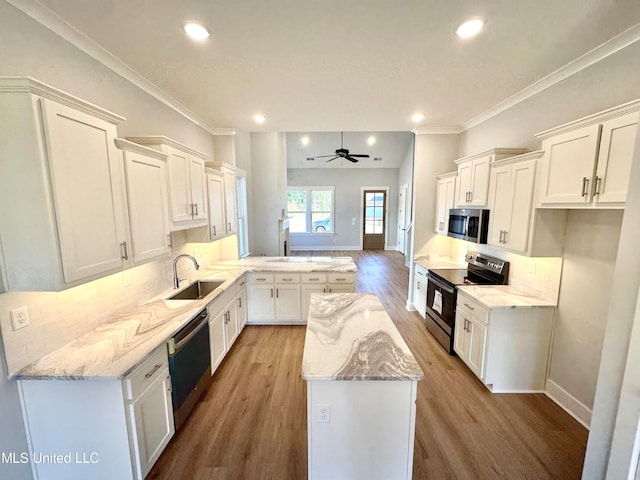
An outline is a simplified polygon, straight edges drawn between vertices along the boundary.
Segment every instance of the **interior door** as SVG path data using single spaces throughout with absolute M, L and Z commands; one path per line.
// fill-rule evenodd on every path
M 398 220 L 397 243 L 397 248 L 400 253 L 406 254 L 406 213 L 407 207 L 406 203 L 407 191 L 407 186 L 403 185 L 400 190 L 399 196 L 398 207 Z
M 385 244 L 386 210 L 386 203 L 387 199 L 385 190 L 364 190 L 364 208 L 363 217 L 364 221 L 363 236 L 363 250 L 384 250 Z

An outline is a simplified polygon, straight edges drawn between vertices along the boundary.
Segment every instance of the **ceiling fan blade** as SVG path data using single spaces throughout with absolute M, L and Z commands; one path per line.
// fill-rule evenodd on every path
M 324 155 L 316 156 L 313 158 L 322 158 L 335 156 L 335 153 L 330 155 Z
M 369 158 L 371 157 L 367 154 L 350 154 L 351 157 L 364 158 Z
M 354 156 L 349 155 L 348 154 L 345 158 L 350 161 L 354 163 L 356 163 L 359 161 L 355 158 L 352 157 Z
M 336 156 L 326 161 L 327 162 L 329 162 L 338 158 L 341 158 L 338 156 Z

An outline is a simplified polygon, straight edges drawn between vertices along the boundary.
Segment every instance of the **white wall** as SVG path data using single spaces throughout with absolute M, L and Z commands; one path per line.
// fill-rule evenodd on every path
M 396 242 L 398 198 L 398 169 L 374 169 L 370 168 L 356 169 L 289 169 L 287 173 L 287 180 L 288 186 L 335 186 L 335 235 L 301 235 L 291 234 L 292 249 L 296 250 L 315 249 L 359 249 L 361 244 L 362 219 L 361 202 L 361 187 L 368 186 L 389 186 L 389 195 L 387 201 L 387 230 L 388 234 L 386 248 L 395 248 Z M 355 225 L 352 225 L 352 218 L 356 218 Z
M 574 210 L 569 212 L 563 257 L 564 259 L 561 288 L 556 316 L 549 379 L 569 393 L 590 411 L 593 407 L 593 402 L 610 297 L 623 212 L 619 210 L 597 211 L 584 211 Z
M 278 256 L 279 252 L 278 243 L 278 220 L 282 214 L 282 209 L 286 209 L 286 189 L 287 181 L 286 158 L 286 139 L 284 133 L 271 133 L 250 133 L 251 147 L 252 185 L 253 194 L 252 205 L 252 221 L 250 230 L 253 241 L 252 255 Z
M 253 178 L 251 160 L 251 138 L 249 132 L 238 132 L 236 136 L 236 166 L 246 172 L 247 200 L 247 227 L 249 231 L 248 239 L 249 247 L 249 251 L 253 252 L 253 233 L 252 229 L 253 213 Z

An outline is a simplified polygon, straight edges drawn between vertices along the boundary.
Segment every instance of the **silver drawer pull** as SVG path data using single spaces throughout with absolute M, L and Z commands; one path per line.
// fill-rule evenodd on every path
M 468 304 L 466 303 L 464 303 L 465 306 L 471 310 L 474 310 L 474 308 Z
M 257 278 L 254 280 L 259 281 L 266 281 L 266 278 Z
M 335 281 L 346 281 L 346 278 L 336 278 Z
M 318 281 L 321 279 L 317 278 L 309 278 L 309 281 Z
M 290 282 L 294 280 L 291 278 L 284 278 L 280 280 L 284 282 Z
M 121 242 L 121 258 L 125 260 L 128 260 L 127 242 L 125 241 L 126 242 Z
M 152 377 L 156 371 L 162 367 L 162 364 L 158 364 L 154 366 L 154 367 L 151 371 L 146 374 L 145 373 L 145 378 L 147 378 L 147 379 Z

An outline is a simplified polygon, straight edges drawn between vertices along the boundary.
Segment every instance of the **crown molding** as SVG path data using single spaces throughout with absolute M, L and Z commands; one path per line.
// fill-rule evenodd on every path
M 168 154 L 155 149 L 150 148 L 122 138 L 115 138 L 114 141 L 115 144 L 119 149 L 148 156 L 166 162 Z
M 211 133 L 216 136 L 226 136 L 230 135 L 233 136 L 237 134 L 238 133 L 236 129 L 230 128 L 217 128 Z
M 484 122 L 514 106 L 532 97 L 608 57 L 640 40 L 640 22 L 628 29 L 561 67 L 555 71 L 509 97 L 483 113 L 463 123 L 462 127 L 463 131 L 474 127 Z
M 30 77 L 20 77 L 0 76 L 0 92 L 11 93 L 24 93 L 33 94 L 59 103 L 84 112 L 97 117 L 115 125 L 124 121 L 125 118 L 98 106 Z
M 136 143 L 140 145 L 156 147 L 162 145 L 163 145 L 178 149 L 189 154 L 199 157 L 205 160 L 210 156 L 165 136 L 161 135 L 150 135 L 148 136 L 127 136 L 126 139 L 130 142 Z
M 79 30 L 65 21 L 53 12 L 35 0 L 7 0 L 8 3 L 88 55 L 128 81 L 209 133 L 215 134 L 215 129 L 208 125 L 206 121 L 190 110 L 184 105 L 134 70 L 118 58 L 99 45 Z
M 416 135 L 427 134 L 443 135 L 448 134 L 460 134 L 465 130 L 459 126 L 444 126 L 442 127 L 416 127 L 410 131 Z

